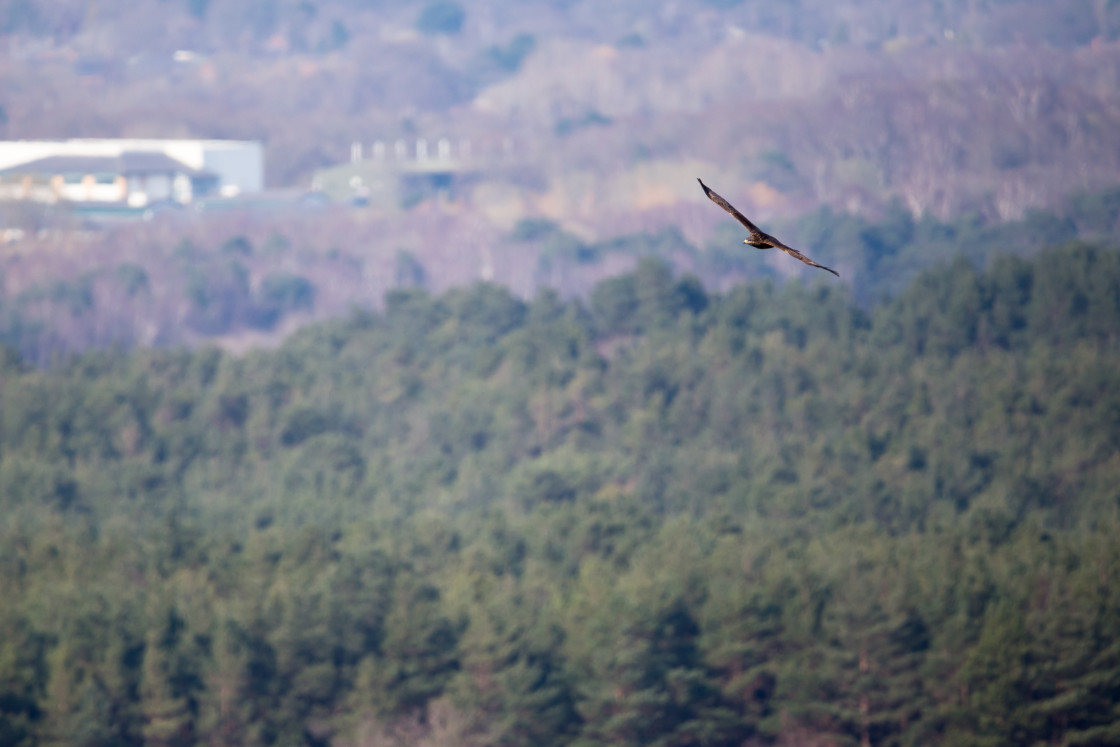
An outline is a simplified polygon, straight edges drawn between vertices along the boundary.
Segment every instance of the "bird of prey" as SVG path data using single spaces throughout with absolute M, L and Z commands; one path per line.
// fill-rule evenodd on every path
M 779 249 L 804 263 L 827 271 L 838 277 L 840 276 L 836 271 L 817 263 L 798 251 L 787 246 L 775 238 L 763 232 L 721 196 L 713 191 L 698 178 L 698 181 L 704 192 L 712 201 L 729 213 L 748 230 L 750 235 L 743 242 L 760 250 L 775 248 Z

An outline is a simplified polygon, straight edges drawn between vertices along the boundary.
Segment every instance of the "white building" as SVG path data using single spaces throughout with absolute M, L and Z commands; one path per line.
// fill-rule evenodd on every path
M 116 204 L 138 207 L 165 201 L 188 203 L 200 196 L 211 194 L 227 196 L 259 192 L 263 187 L 263 151 L 260 143 L 243 141 L 118 139 L 82 139 L 53 141 L 0 141 L 0 199 L 57 202 Z

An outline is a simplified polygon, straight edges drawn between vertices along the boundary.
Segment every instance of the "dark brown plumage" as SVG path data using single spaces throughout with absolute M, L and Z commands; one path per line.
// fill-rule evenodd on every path
M 698 181 L 704 192 L 712 201 L 729 213 L 749 231 L 750 235 L 743 242 L 758 249 L 777 248 L 806 264 L 825 270 L 838 277 L 840 276 L 836 271 L 815 262 L 798 251 L 787 246 L 775 238 L 763 232 L 741 213 L 723 198 L 708 187 L 698 177 Z

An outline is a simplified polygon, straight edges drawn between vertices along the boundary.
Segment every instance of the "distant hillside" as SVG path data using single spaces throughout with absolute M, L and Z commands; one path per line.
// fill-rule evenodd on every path
M 311 321 L 344 316 L 353 308 L 381 308 L 386 292 L 414 286 L 437 292 L 488 278 L 526 299 L 549 287 L 566 297 L 586 297 L 599 280 L 632 269 L 643 257 L 657 257 L 683 272 L 695 273 L 709 289 L 726 289 L 747 279 L 794 279 L 835 288 L 864 306 L 899 293 L 924 269 L 949 262 L 961 253 L 979 268 L 1004 255 L 1028 257 L 1054 245 L 1079 238 L 1114 245 L 1120 240 L 1120 188 L 1071 196 L 1054 212 L 1035 211 L 1018 221 L 990 221 L 975 212 L 947 222 L 928 216 L 915 220 L 900 200 L 890 204 L 877 221 L 826 208 L 767 227 L 842 274 L 837 280 L 777 252 L 759 252 L 742 244 L 742 228 L 706 200 L 680 216 L 684 227 L 703 226 L 693 241 L 675 224 L 602 239 L 583 238 L 546 219 L 524 219 L 505 232 L 471 212 L 446 210 L 428 202 L 400 215 L 377 218 L 343 208 L 275 216 L 229 215 L 203 218 L 169 215 L 154 221 L 107 230 L 50 232 L 7 246 L 0 255 L 0 339 L 36 365 L 47 365 L 86 348 L 191 345 L 214 341 L 233 351 L 274 344 Z M 692 178 L 684 183 L 699 193 Z
M 952 3 L 690 0 L 651 10 L 646 2 L 539 1 L 323 2 L 179 0 L 153 3 L 0 0 L 0 137 L 201 136 L 264 140 L 270 184 L 308 186 L 314 169 L 347 160 L 353 141 L 448 136 L 458 139 L 509 138 L 518 168 L 484 175 L 470 203 L 508 229 L 517 218 L 541 216 L 605 237 L 697 199 L 694 194 L 654 181 L 655 175 L 704 173 L 750 199 L 746 206 L 764 216 L 799 213 L 823 205 L 873 215 L 898 196 L 913 213 L 949 218 L 975 208 L 990 217 L 1019 218 L 1029 209 L 1052 206 L 1069 192 L 1105 186 L 1120 169 L 1120 87 L 1115 85 L 1120 5 L 1084 0 Z
M 382 0 L 373 4 L 351 0 L 222 0 L 169 0 L 156 4 L 60 0 L 45 5 L 19 0 L 1 0 L 0 33 L 16 38 L 45 38 L 63 42 L 74 40 L 139 51 L 188 47 L 210 51 L 239 49 L 260 54 L 276 53 L 278 46 L 298 51 L 329 52 L 359 41 L 379 26 L 410 30 L 423 35 L 478 39 L 476 43 L 494 43 L 486 36 L 520 28 L 541 35 L 613 42 L 630 34 L 656 44 L 725 19 L 740 26 L 807 45 L 842 44 L 876 46 L 902 38 L 958 38 L 969 44 L 998 46 L 1030 39 L 1054 47 L 1078 47 L 1098 38 L 1112 41 L 1120 32 L 1120 11 L 1111 3 L 1088 0 L 1006 0 L 994 3 L 899 3 L 892 0 L 806 0 L 778 4 L 761 0 L 686 0 L 654 9 L 639 0 L 618 0 L 605 9 L 590 0 Z

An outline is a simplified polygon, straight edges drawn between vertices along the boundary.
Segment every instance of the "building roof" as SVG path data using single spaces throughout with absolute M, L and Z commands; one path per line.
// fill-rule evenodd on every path
M 142 151 L 125 151 L 117 156 L 79 156 L 61 155 L 42 158 L 0 170 L 0 174 L 26 173 L 53 174 L 79 173 L 84 174 L 98 173 L 135 174 L 170 173 L 182 173 L 192 177 L 201 178 L 218 176 L 210 171 L 195 169 L 163 153 Z

